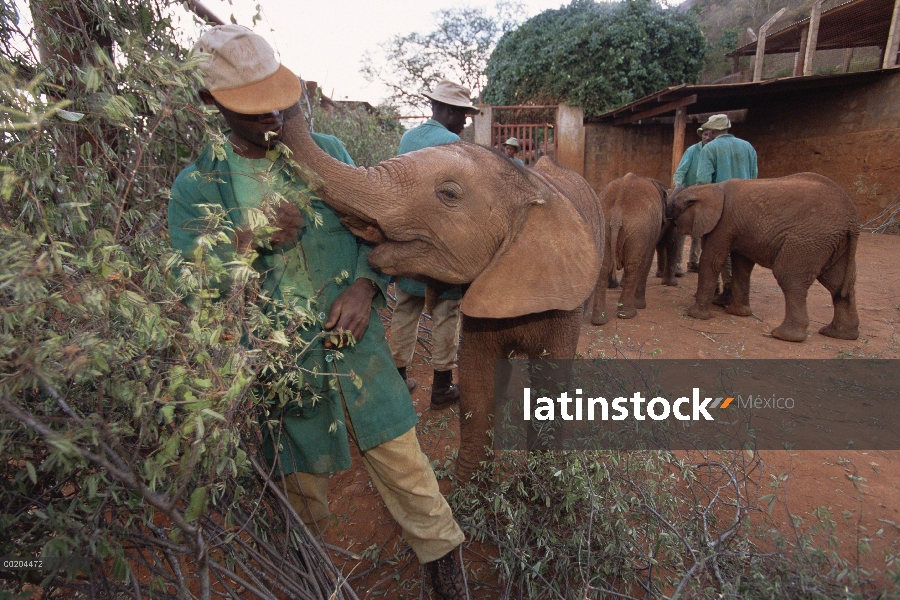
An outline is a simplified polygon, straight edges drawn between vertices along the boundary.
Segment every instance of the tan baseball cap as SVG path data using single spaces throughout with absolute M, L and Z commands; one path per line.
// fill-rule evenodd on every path
M 214 27 L 203 34 L 192 50 L 210 55 L 201 65 L 204 73 L 204 85 L 218 102 L 226 108 L 241 114 L 262 114 L 285 109 L 295 104 L 301 95 L 302 88 L 298 77 L 281 63 L 266 40 L 243 26 L 229 24 Z
M 423 93 L 424 96 L 436 101 L 453 106 L 465 108 L 467 113 L 476 114 L 481 111 L 471 103 L 471 93 L 469 89 L 459 84 L 447 80 L 443 80 L 436 85 L 432 92 L 427 92 Z
M 702 135 L 702 130 L 725 130 L 731 128 L 731 123 L 726 114 L 718 114 L 710 117 L 707 122 L 702 125 L 698 128 L 698 135 Z

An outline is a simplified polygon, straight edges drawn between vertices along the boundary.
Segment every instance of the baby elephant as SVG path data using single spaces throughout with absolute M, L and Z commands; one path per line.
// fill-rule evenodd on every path
M 646 308 L 645 296 L 647 279 L 657 245 L 672 244 L 672 248 L 665 251 L 660 247 L 660 256 L 675 256 L 673 235 L 665 235 L 666 190 L 662 182 L 630 173 L 609 183 L 598 195 L 606 226 L 606 243 L 599 284 L 595 295 L 591 321 L 592 325 L 602 325 L 609 321 L 610 314 L 606 307 L 606 281 L 615 277 L 616 269 L 624 269 L 621 292 L 616 313 L 617 317 L 627 319 L 635 317 L 638 309 Z M 664 267 L 663 284 L 675 285 L 674 273 L 675 261 L 668 261 Z
M 809 320 L 807 309 L 807 293 L 816 279 L 831 293 L 835 315 L 832 322 L 820 330 L 821 334 L 840 339 L 857 340 L 859 320 L 855 303 L 856 251 L 860 229 L 860 216 L 857 206 L 842 188 L 826 177 L 812 173 L 801 173 L 776 179 L 731 180 L 716 184 L 691 186 L 669 200 L 668 213 L 681 233 L 703 238 L 695 305 L 688 310 L 688 316 L 700 319 L 710 319 L 710 306 L 719 273 L 729 252 L 732 260 L 732 285 L 733 303 L 725 308 L 728 313 L 739 316 L 750 316 L 749 291 L 751 272 L 755 264 L 770 268 L 785 296 L 785 319 L 771 334 L 782 340 L 800 342 L 806 339 Z

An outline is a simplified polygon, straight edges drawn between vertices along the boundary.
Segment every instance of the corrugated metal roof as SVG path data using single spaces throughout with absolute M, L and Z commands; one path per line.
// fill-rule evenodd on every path
M 682 85 L 666 88 L 626 105 L 595 117 L 585 119 L 585 122 L 624 124 L 650 118 L 672 116 L 679 106 L 687 106 L 689 114 L 724 112 L 751 108 L 767 96 L 835 86 L 857 86 L 888 75 L 900 73 L 900 66 L 891 68 L 830 75 L 813 75 L 801 77 L 786 77 L 755 82 L 697 85 Z
M 875 46 L 885 46 L 893 16 L 894 0 L 851 0 L 821 13 L 816 49 L 823 50 Z M 776 32 L 766 35 L 765 54 L 773 54 L 794 53 L 800 51 L 801 37 L 811 19 L 807 17 Z M 757 43 L 753 42 L 737 49 L 726 56 L 752 56 L 756 54 Z

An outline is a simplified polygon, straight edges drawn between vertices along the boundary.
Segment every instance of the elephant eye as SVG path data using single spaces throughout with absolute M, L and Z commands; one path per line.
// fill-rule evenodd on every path
M 462 189 L 458 184 L 451 182 L 444 182 L 437 187 L 436 192 L 439 201 L 444 204 L 456 204 L 462 199 Z

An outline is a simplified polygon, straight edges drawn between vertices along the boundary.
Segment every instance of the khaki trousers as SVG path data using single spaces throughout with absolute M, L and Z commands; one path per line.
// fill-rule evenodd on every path
M 393 313 L 389 343 L 394 361 L 397 367 L 403 368 L 411 365 L 416 347 L 420 316 L 425 308 L 425 298 L 409 294 L 396 286 L 396 302 Z M 431 310 L 433 324 L 432 333 L 432 366 L 435 371 L 448 371 L 456 368 L 460 331 L 460 300 L 444 300 L 436 299 Z
M 428 457 L 421 451 L 414 428 L 394 439 L 361 453 L 365 465 L 376 488 L 392 516 L 401 526 L 402 536 L 416 554 L 420 564 L 437 560 L 461 544 L 465 538 L 440 490 Z M 285 492 L 293 507 L 313 533 L 320 537 L 328 526 L 329 516 L 327 489 L 330 474 L 313 474 L 296 472 L 285 476 Z M 347 423 L 351 438 L 356 443 L 355 435 L 348 418 Z

